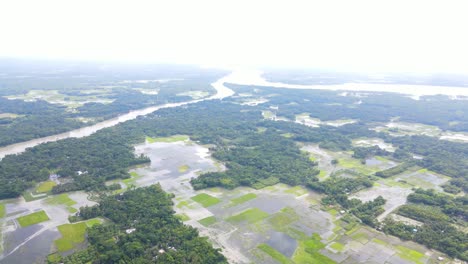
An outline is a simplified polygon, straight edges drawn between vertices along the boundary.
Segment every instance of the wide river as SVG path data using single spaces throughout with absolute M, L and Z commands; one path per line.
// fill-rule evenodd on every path
M 215 95 L 207 98 L 177 103 L 171 103 L 133 111 L 123 115 L 86 127 L 59 134 L 14 144 L 0 148 L 0 159 L 9 154 L 17 154 L 24 151 L 28 148 L 36 146 L 43 143 L 56 141 L 68 138 L 78 138 L 88 136 L 102 129 L 114 126 L 120 123 L 137 118 L 137 117 L 149 114 L 160 109 L 176 107 L 208 100 L 221 99 L 234 95 L 234 91 L 226 87 L 225 83 L 274 87 L 278 88 L 301 89 L 310 89 L 370 92 L 392 92 L 404 94 L 416 99 L 425 95 L 446 95 L 454 98 L 461 98 L 468 97 L 468 88 L 460 87 L 446 87 L 440 86 L 418 85 L 386 84 L 370 84 L 354 83 L 335 85 L 299 85 L 282 83 L 270 82 L 264 79 L 261 71 L 252 70 L 254 71 L 235 71 L 211 84 L 217 91 Z

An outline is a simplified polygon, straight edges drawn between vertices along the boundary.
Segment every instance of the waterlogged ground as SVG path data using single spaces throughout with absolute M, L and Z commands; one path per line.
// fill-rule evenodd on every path
M 296 115 L 296 117 L 295 122 L 301 124 L 312 127 L 318 127 L 321 125 L 325 125 L 338 127 L 343 125 L 355 123 L 358 120 L 350 119 L 345 119 L 335 120 L 323 121 L 317 118 L 315 118 L 311 117 L 309 113 L 302 113 L 304 114 Z
M 387 236 L 375 230 L 357 225 L 352 225 L 340 220 L 343 214 L 332 208 L 322 208 L 320 204 L 321 196 L 302 187 L 291 187 L 283 184 L 279 184 L 258 190 L 244 187 L 228 190 L 215 188 L 195 192 L 188 181 L 202 172 L 212 170 L 224 170 L 223 166 L 211 159 L 207 148 L 196 144 L 183 137 L 175 137 L 173 142 L 161 142 L 150 140 L 136 147 L 136 154 L 143 153 L 151 158 L 151 164 L 132 170 L 133 178 L 120 184 L 143 186 L 159 182 L 165 190 L 175 194 L 174 208 L 182 221 L 199 229 L 201 235 L 208 236 L 213 245 L 220 248 L 231 263 L 433 263 L 441 254 L 414 243 L 401 241 L 396 238 Z M 313 145 L 302 148 L 317 158 L 318 162 L 326 165 L 332 158 L 351 159 L 348 153 L 329 153 Z M 389 162 L 376 159 L 368 162 L 381 162 L 385 164 Z M 350 160 L 344 166 L 350 166 Z M 381 164 L 369 166 L 385 166 Z
M 54 241 L 62 237 L 57 227 L 61 225 L 69 223 L 68 218 L 72 213 L 76 212 L 79 207 L 96 204 L 88 199 L 88 194 L 81 192 L 73 192 L 68 194 L 44 196 L 40 199 L 27 202 L 23 197 L 16 199 L 5 200 L 1 202 L 5 205 L 5 217 L 0 220 L 3 242 L 2 250 L 0 256 L 0 263 L 23 263 L 27 264 L 34 263 L 44 263 L 46 256 L 58 250 Z M 41 215 L 46 217 L 40 219 L 33 217 L 42 211 Z
M 374 130 L 378 132 L 384 132 L 388 133 L 393 136 L 418 135 L 424 135 L 428 136 L 437 137 L 441 139 L 456 142 L 460 142 L 464 143 L 468 142 L 468 133 L 464 132 L 443 131 L 437 127 L 418 123 L 400 122 L 393 121 L 383 125 L 375 127 Z

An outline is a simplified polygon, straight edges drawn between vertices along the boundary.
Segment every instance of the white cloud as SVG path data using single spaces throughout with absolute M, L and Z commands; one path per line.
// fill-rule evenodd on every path
M 0 56 L 26 56 L 107 60 L 133 60 L 237 66 L 254 65 L 325 67 L 372 70 L 455 71 L 468 73 L 468 37 L 465 31 L 468 24 L 465 1 L 402 1 L 398 0 L 388 1 L 369 0 L 363 1 L 254 1 L 199 0 L 195 1 L 119 1 L 11 0 L 5 0 L 0 3 Z

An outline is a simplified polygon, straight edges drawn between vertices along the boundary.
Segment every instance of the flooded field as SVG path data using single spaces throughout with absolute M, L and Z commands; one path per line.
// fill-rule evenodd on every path
M 357 120 L 349 119 L 331 120 L 325 121 L 319 120 L 321 119 L 311 117 L 309 113 L 302 113 L 304 114 L 296 115 L 296 117 L 295 122 L 301 124 L 312 127 L 318 127 L 321 125 L 325 125 L 337 127 L 349 124 L 355 123 Z
M 393 136 L 418 135 L 424 135 L 433 137 L 437 137 L 441 139 L 456 142 L 460 142 L 464 143 L 468 142 L 468 133 L 464 132 L 443 131 L 437 127 L 418 123 L 398 122 L 390 122 L 384 125 L 375 127 L 374 130 L 378 132 L 384 132 L 388 133 Z
M 208 149 L 187 140 L 175 142 L 150 142 L 136 146 L 136 152 L 145 154 L 151 158 L 151 165 L 132 170 L 136 176 L 133 181 L 136 186 L 143 186 L 159 182 L 165 190 L 175 194 L 174 207 L 179 217 L 186 223 L 199 229 L 201 235 L 208 237 L 215 247 L 220 247 L 231 263 L 320 263 L 315 261 L 326 258 L 329 263 L 428 263 L 442 255 L 414 243 L 403 242 L 396 238 L 387 236 L 377 231 L 359 225 L 351 227 L 345 222 L 340 220 L 343 215 L 332 208 L 323 208 L 320 204 L 321 196 L 302 187 L 291 187 L 283 184 L 279 184 L 258 190 L 245 187 L 228 190 L 218 188 L 196 191 L 190 186 L 189 180 L 204 171 L 225 169 L 211 159 Z M 317 156 L 318 162 L 325 165 L 334 157 L 317 146 L 305 146 L 304 149 Z M 391 188 L 388 195 L 394 195 Z M 404 201 L 406 195 L 400 195 Z M 180 170 L 181 166 L 187 169 Z
M 111 90 L 107 89 L 101 89 L 99 90 L 93 90 L 86 92 L 86 90 L 79 96 L 71 96 L 62 94 L 57 90 L 30 90 L 27 94 L 6 96 L 6 98 L 13 100 L 18 99 L 31 102 L 29 101 L 43 100 L 48 102 L 52 104 L 58 104 L 63 105 L 70 109 L 72 109 L 80 107 L 87 103 L 97 103 L 108 104 L 113 102 L 114 100 L 107 98 L 111 94 Z
M 2 228 L 3 251 L 0 256 L 0 263 L 22 263 L 26 264 L 35 263 L 43 263 L 46 257 L 57 250 L 54 241 L 60 238 L 61 234 L 57 229 L 58 226 L 69 223 L 68 217 L 80 207 L 95 204 L 95 202 L 88 200 L 88 194 L 84 192 L 71 192 L 73 193 L 50 196 L 37 200 L 27 202 L 23 198 L 4 200 L 6 214 L 4 218 L 0 220 Z M 32 218 L 27 225 L 17 219 L 25 219 L 42 211 L 44 212 L 47 218 L 36 221 Z
M 395 147 L 392 144 L 384 142 L 382 139 L 378 138 L 360 138 L 352 141 L 353 146 L 360 147 L 368 147 L 377 146 L 382 149 L 386 150 L 390 152 L 394 152 L 395 151 Z

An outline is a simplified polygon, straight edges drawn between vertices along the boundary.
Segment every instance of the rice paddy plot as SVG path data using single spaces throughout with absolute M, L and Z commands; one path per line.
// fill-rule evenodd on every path
M 265 212 L 257 208 L 250 208 L 240 213 L 227 218 L 227 221 L 232 222 L 247 222 L 251 224 L 264 219 L 265 218 L 269 216 L 268 213 Z
M 186 135 L 172 135 L 174 136 L 166 137 L 146 137 L 146 141 L 149 143 L 163 142 L 164 143 L 170 143 L 182 141 L 188 141 L 189 139 L 190 138 Z
M 4 204 L 0 203 L 0 218 L 3 218 L 6 214 L 6 209 Z
M 66 208 L 70 213 L 74 213 L 77 212 L 77 209 L 73 207 L 71 207 L 77 203 L 69 197 L 68 194 L 64 194 L 66 193 L 58 195 L 48 198 L 46 201 L 46 203 L 53 205 L 64 205 Z
M 65 224 L 57 227 L 62 236 L 62 238 L 55 240 L 55 244 L 59 252 L 64 252 L 73 249 L 76 245 L 85 242 L 85 236 L 87 225 L 88 224 L 84 222 L 73 224 Z
M 207 227 L 217 222 L 217 221 L 216 217 L 212 216 L 208 217 L 207 217 L 200 220 L 198 222 L 204 226 Z
M 180 165 L 178 169 L 179 173 L 183 173 L 187 172 L 190 168 L 188 165 Z
M 282 264 L 294 264 L 294 262 L 270 246 L 266 244 L 261 244 L 259 245 L 258 246 L 258 250 L 259 249 L 270 256 L 277 261 Z
M 57 185 L 56 182 L 52 181 L 47 181 L 38 185 L 35 191 L 37 192 L 35 193 L 47 193 L 51 191 L 53 187 Z
M 397 250 L 397 255 L 402 258 L 406 260 L 408 260 L 414 263 L 421 264 L 425 263 L 423 261 L 423 260 L 425 256 L 424 254 L 418 251 L 405 247 L 401 245 L 399 245 L 395 247 Z
M 230 205 L 229 203 L 230 208 L 231 206 L 235 206 L 246 202 L 256 198 L 258 196 L 254 193 L 249 193 L 244 195 L 243 195 L 239 197 L 232 199 Z
M 40 223 L 49 220 L 49 218 L 45 211 L 39 211 L 28 215 L 19 217 L 16 219 L 19 224 L 21 227 L 25 227 Z
M 180 219 L 180 220 L 184 222 L 190 220 L 191 218 L 187 215 L 183 213 L 181 214 L 176 214 L 175 216 Z
M 197 195 L 190 198 L 204 207 L 207 207 L 212 206 L 219 203 L 220 201 L 219 199 L 208 194 L 204 193 L 201 193 Z

